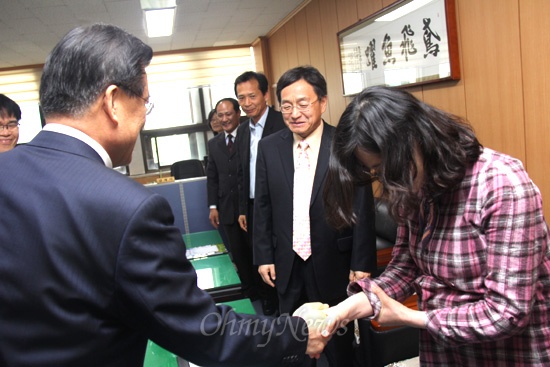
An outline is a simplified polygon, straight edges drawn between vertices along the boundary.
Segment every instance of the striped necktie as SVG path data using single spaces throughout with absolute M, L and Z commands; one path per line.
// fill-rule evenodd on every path
M 228 134 L 227 137 L 228 141 L 227 142 L 227 146 L 229 153 L 232 153 L 233 149 L 233 138 L 232 134 Z

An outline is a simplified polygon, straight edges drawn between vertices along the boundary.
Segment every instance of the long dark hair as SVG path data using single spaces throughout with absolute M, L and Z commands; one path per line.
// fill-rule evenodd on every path
M 463 119 L 435 108 L 422 102 L 406 91 L 390 87 L 377 86 L 367 88 L 355 97 L 345 110 L 336 129 L 332 144 L 332 151 L 324 194 L 325 206 L 329 222 L 338 228 L 352 224 L 355 220 L 352 208 L 354 186 L 361 184 L 370 184 L 361 170 L 362 166 L 354 154 L 358 148 L 370 153 L 379 155 L 382 162 L 377 174 L 381 185 L 380 197 L 388 202 L 391 214 L 397 220 L 409 218 L 416 213 L 421 199 L 413 189 L 414 181 L 421 167 L 424 173 L 421 194 L 435 200 L 461 182 L 464 177 L 466 168 L 478 159 L 482 148 L 472 129 Z M 423 166 L 418 168 L 414 158 L 416 153 L 420 156 Z

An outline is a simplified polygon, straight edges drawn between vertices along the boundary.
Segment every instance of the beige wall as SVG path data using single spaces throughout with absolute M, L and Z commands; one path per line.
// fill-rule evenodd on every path
M 472 124 L 482 144 L 521 159 L 531 177 L 541 190 L 548 219 L 550 211 L 550 142 L 547 137 L 550 130 L 550 72 L 546 62 L 550 57 L 550 16 L 550 0 L 455 0 L 457 19 L 461 80 L 414 87 L 410 91 L 425 102 L 467 118 Z M 329 91 L 329 107 L 323 118 L 335 125 L 349 100 L 342 96 L 342 89 L 337 32 L 393 3 L 389 0 L 313 0 L 281 27 L 267 37 L 267 72 L 274 83 L 288 68 L 308 63 L 319 69 L 327 79 Z

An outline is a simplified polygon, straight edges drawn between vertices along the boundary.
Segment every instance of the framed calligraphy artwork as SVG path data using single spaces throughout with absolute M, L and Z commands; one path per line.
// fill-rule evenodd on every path
M 455 0 L 401 0 L 338 33 L 344 95 L 357 94 L 365 88 L 373 85 L 404 86 L 418 85 L 446 80 L 460 80 L 455 5 Z

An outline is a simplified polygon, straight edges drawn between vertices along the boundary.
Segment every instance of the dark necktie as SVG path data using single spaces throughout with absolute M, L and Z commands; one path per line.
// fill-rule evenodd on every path
M 227 139 L 228 137 L 227 145 L 229 153 L 232 153 L 233 149 L 233 138 L 232 134 L 228 134 Z

